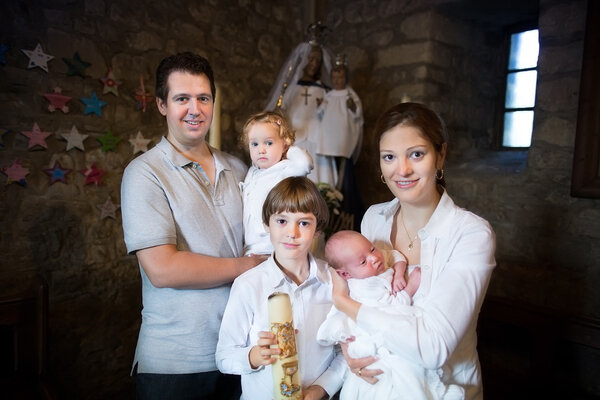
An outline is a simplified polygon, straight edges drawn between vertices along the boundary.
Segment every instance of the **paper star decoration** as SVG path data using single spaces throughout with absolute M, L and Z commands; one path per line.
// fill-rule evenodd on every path
M 110 195 L 105 202 L 101 205 L 97 205 L 97 207 L 101 212 L 100 220 L 107 218 L 112 218 L 116 220 L 116 212 L 120 207 L 119 205 L 113 204 L 111 199 Z
M 38 67 L 42 69 L 46 72 L 48 72 L 47 62 L 55 58 L 52 56 L 44 53 L 39 42 L 34 50 L 29 50 L 21 49 L 21 51 L 27 55 L 29 58 L 28 70 L 35 67 Z
M 85 79 L 85 69 L 89 67 L 91 64 L 82 60 L 76 51 L 72 59 L 62 58 L 65 63 L 66 63 L 68 67 L 67 76 L 73 76 L 77 75 Z
M 88 114 L 93 113 L 101 117 L 102 113 L 101 108 L 107 105 L 107 103 L 97 98 L 96 92 L 93 92 L 89 98 L 80 98 L 80 101 L 85 104 L 84 115 Z
M 47 93 L 43 95 L 50 103 L 48 109 L 51 113 L 57 110 L 61 110 L 63 113 L 67 113 L 69 110 L 68 106 L 65 104 L 73 98 L 63 95 L 61 87 L 54 87 L 54 93 Z
M 26 181 L 26 177 L 29 173 L 29 169 L 24 167 L 20 164 L 18 159 L 15 159 L 12 165 L 8 167 L 4 167 L 0 168 L 0 169 L 7 177 L 6 185 L 7 185 L 13 182 L 17 183 L 25 187 Z
M 73 170 L 69 169 L 63 169 L 58 161 L 55 161 L 53 168 L 45 169 L 44 168 L 44 172 L 50 177 L 50 185 L 60 181 L 66 184 L 66 176 Z
M 118 96 L 118 87 L 122 82 L 119 80 L 117 80 L 111 68 L 110 67 L 108 73 L 106 77 L 100 79 L 102 82 L 104 86 L 103 87 L 103 94 L 111 93 L 117 96 Z
M 106 172 L 97 168 L 96 163 L 93 163 L 91 166 L 81 171 L 85 176 L 85 180 L 84 185 L 87 185 L 95 183 L 98 186 L 102 183 L 100 182 L 102 177 L 105 173 Z
M 0 129 L 0 149 L 4 149 L 6 146 L 4 139 L 4 136 L 10 131 L 5 129 Z
M 41 131 L 37 123 L 34 123 L 33 127 L 31 131 L 22 131 L 21 133 L 25 136 L 29 138 L 28 150 L 37 145 L 38 145 L 44 148 L 48 148 L 47 144 L 45 140 L 47 137 L 51 135 L 51 132 L 45 132 Z
M 79 149 L 83 151 L 85 150 L 83 142 L 89 135 L 80 134 L 77 129 L 75 125 L 73 125 L 70 132 L 61 134 L 62 138 L 66 139 L 67 141 L 66 151 L 71 150 L 69 149 L 75 148 Z
M 135 98 L 137 102 L 136 103 L 136 109 L 140 109 L 144 112 L 145 112 L 149 103 L 150 105 L 153 99 L 153 98 L 150 93 L 145 91 L 145 88 L 143 79 L 141 75 L 140 76 L 140 90 L 136 91 L 136 95 Z
M 6 65 L 5 53 L 9 48 L 10 47 L 4 44 L 0 44 L 0 63 L 4 65 Z
M 138 130 L 136 137 L 132 136 L 129 140 L 130 143 L 133 147 L 133 153 L 134 155 L 138 153 L 139 152 L 146 152 L 148 149 L 148 145 L 151 141 L 151 139 L 147 139 L 143 137 L 142 133 Z
M 114 136 L 113 132 L 109 129 L 104 136 L 101 137 L 97 139 L 102 145 L 102 151 L 106 152 L 107 151 L 115 151 L 116 148 L 118 144 L 122 139 L 118 137 Z

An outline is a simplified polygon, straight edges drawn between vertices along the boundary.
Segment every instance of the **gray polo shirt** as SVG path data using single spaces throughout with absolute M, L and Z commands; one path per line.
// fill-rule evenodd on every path
M 131 254 L 138 250 L 164 244 L 173 244 L 180 250 L 218 257 L 238 257 L 242 255 L 243 243 L 242 218 L 242 203 L 238 183 L 244 179 L 247 168 L 240 160 L 228 154 L 212 148 L 216 170 L 215 187 L 211 184 L 200 165 L 184 157 L 163 137 L 162 141 L 149 151 L 134 159 L 124 171 L 121 189 L 121 203 L 126 250 Z M 185 290 L 153 287 L 140 265 L 143 299 L 142 324 L 138 340 L 134 364 L 138 362 L 138 372 L 159 373 L 190 373 L 217 370 L 214 357 L 221 318 L 228 298 L 230 285 L 200 290 Z M 220 268 L 217 262 L 213 268 Z

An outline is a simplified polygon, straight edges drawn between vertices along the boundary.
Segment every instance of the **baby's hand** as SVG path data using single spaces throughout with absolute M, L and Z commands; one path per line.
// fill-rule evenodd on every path
M 279 355 L 282 351 L 277 347 L 271 348 L 271 345 L 277 345 L 277 340 L 275 336 L 272 332 L 262 331 L 258 333 L 259 338 L 256 345 L 251 348 L 249 355 L 250 366 L 255 369 L 262 365 L 266 365 L 273 364 L 277 359 L 272 355 Z
M 394 273 L 392 283 L 392 292 L 395 294 L 401 291 L 406 287 L 407 283 L 405 277 L 407 267 L 407 263 L 403 261 L 400 261 L 393 265 Z

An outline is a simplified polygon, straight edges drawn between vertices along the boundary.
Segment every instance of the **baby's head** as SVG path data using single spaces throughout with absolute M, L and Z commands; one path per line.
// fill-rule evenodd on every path
M 366 278 L 378 275 L 385 271 L 385 263 L 384 258 L 380 250 L 375 247 L 368 239 L 356 231 L 345 230 L 334 233 L 327 242 L 325 248 L 325 256 L 330 265 L 335 269 L 338 274 L 346 280 L 351 278 L 358 279 Z
M 264 202 L 262 212 L 263 223 L 268 227 L 273 215 L 285 212 L 294 213 L 305 213 L 314 215 L 316 222 L 316 232 L 320 232 L 324 230 L 327 225 L 329 217 L 329 211 L 326 203 L 315 184 L 309 178 L 296 176 L 285 178 L 274 187 L 268 194 Z
M 332 88 L 335 90 L 342 90 L 346 88 L 347 83 L 348 71 L 346 65 L 337 65 L 332 68 L 331 72 L 331 76 Z
M 283 159 L 288 149 L 295 142 L 295 134 L 291 127 L 283 115 L 277 111 L 265 111 L 253 115 L 248 119 L 243 128 L 242 141 L 246 148 L 248 148 L 253 165 L 260 169 L 268 168 L 272 166 Z

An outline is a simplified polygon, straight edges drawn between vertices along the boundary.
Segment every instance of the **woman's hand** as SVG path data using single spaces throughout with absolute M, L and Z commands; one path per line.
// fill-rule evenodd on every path
M 328 396 L 326 392 L 321 386 L 317 385 L 312 385 L 305 389 L 303 389 L 303 400 L 320 400 Z
M 362 379 L 371 384 L 374 384 L 378 382 L 378 378 L 375 377 L 381 374 L 384 372 L 379 369 L 366 369 L 366 367 L 372 364 L 378 360 L 375 356 L 370 356 L 359 358 L 351 358 L 348 354 L 348 343 L 354 340 L 354 338 L 350 338 L 349 340 L 343 343 L 340 343 L 342 351 L 351 372 L 362 378 Z
M 255 369 L 262 365 L 266 365 L 273 364 L 277 359 L 272 355 L 279 355 L 282 350 L 277 347 L 271 348 L 271 345 L 277 345 L 277 340 L 275 334 L 266 331 L 262 331 L 258 333 L 259 338 L 256 345 L 252 347 L 249 353 L 249 358 L 250 366 Z
M 340 276 L 334 268 L 330 267 L 329 268 L 332 279 L 333 290 L 332 295 L 334 303 L 337 308 L 336 300 L 340 300 L 341 298 L 349 296 L 349 289 L 346 280 Z
M 346 280 L 339 276 L 335 269 L 329 267 L 333 286 L 332 293 L 332 298 L 334 306 L 356 322 L 357 315 L 360 308 L 361 304 L 352 299 L 349 295 L 349 289 Z

